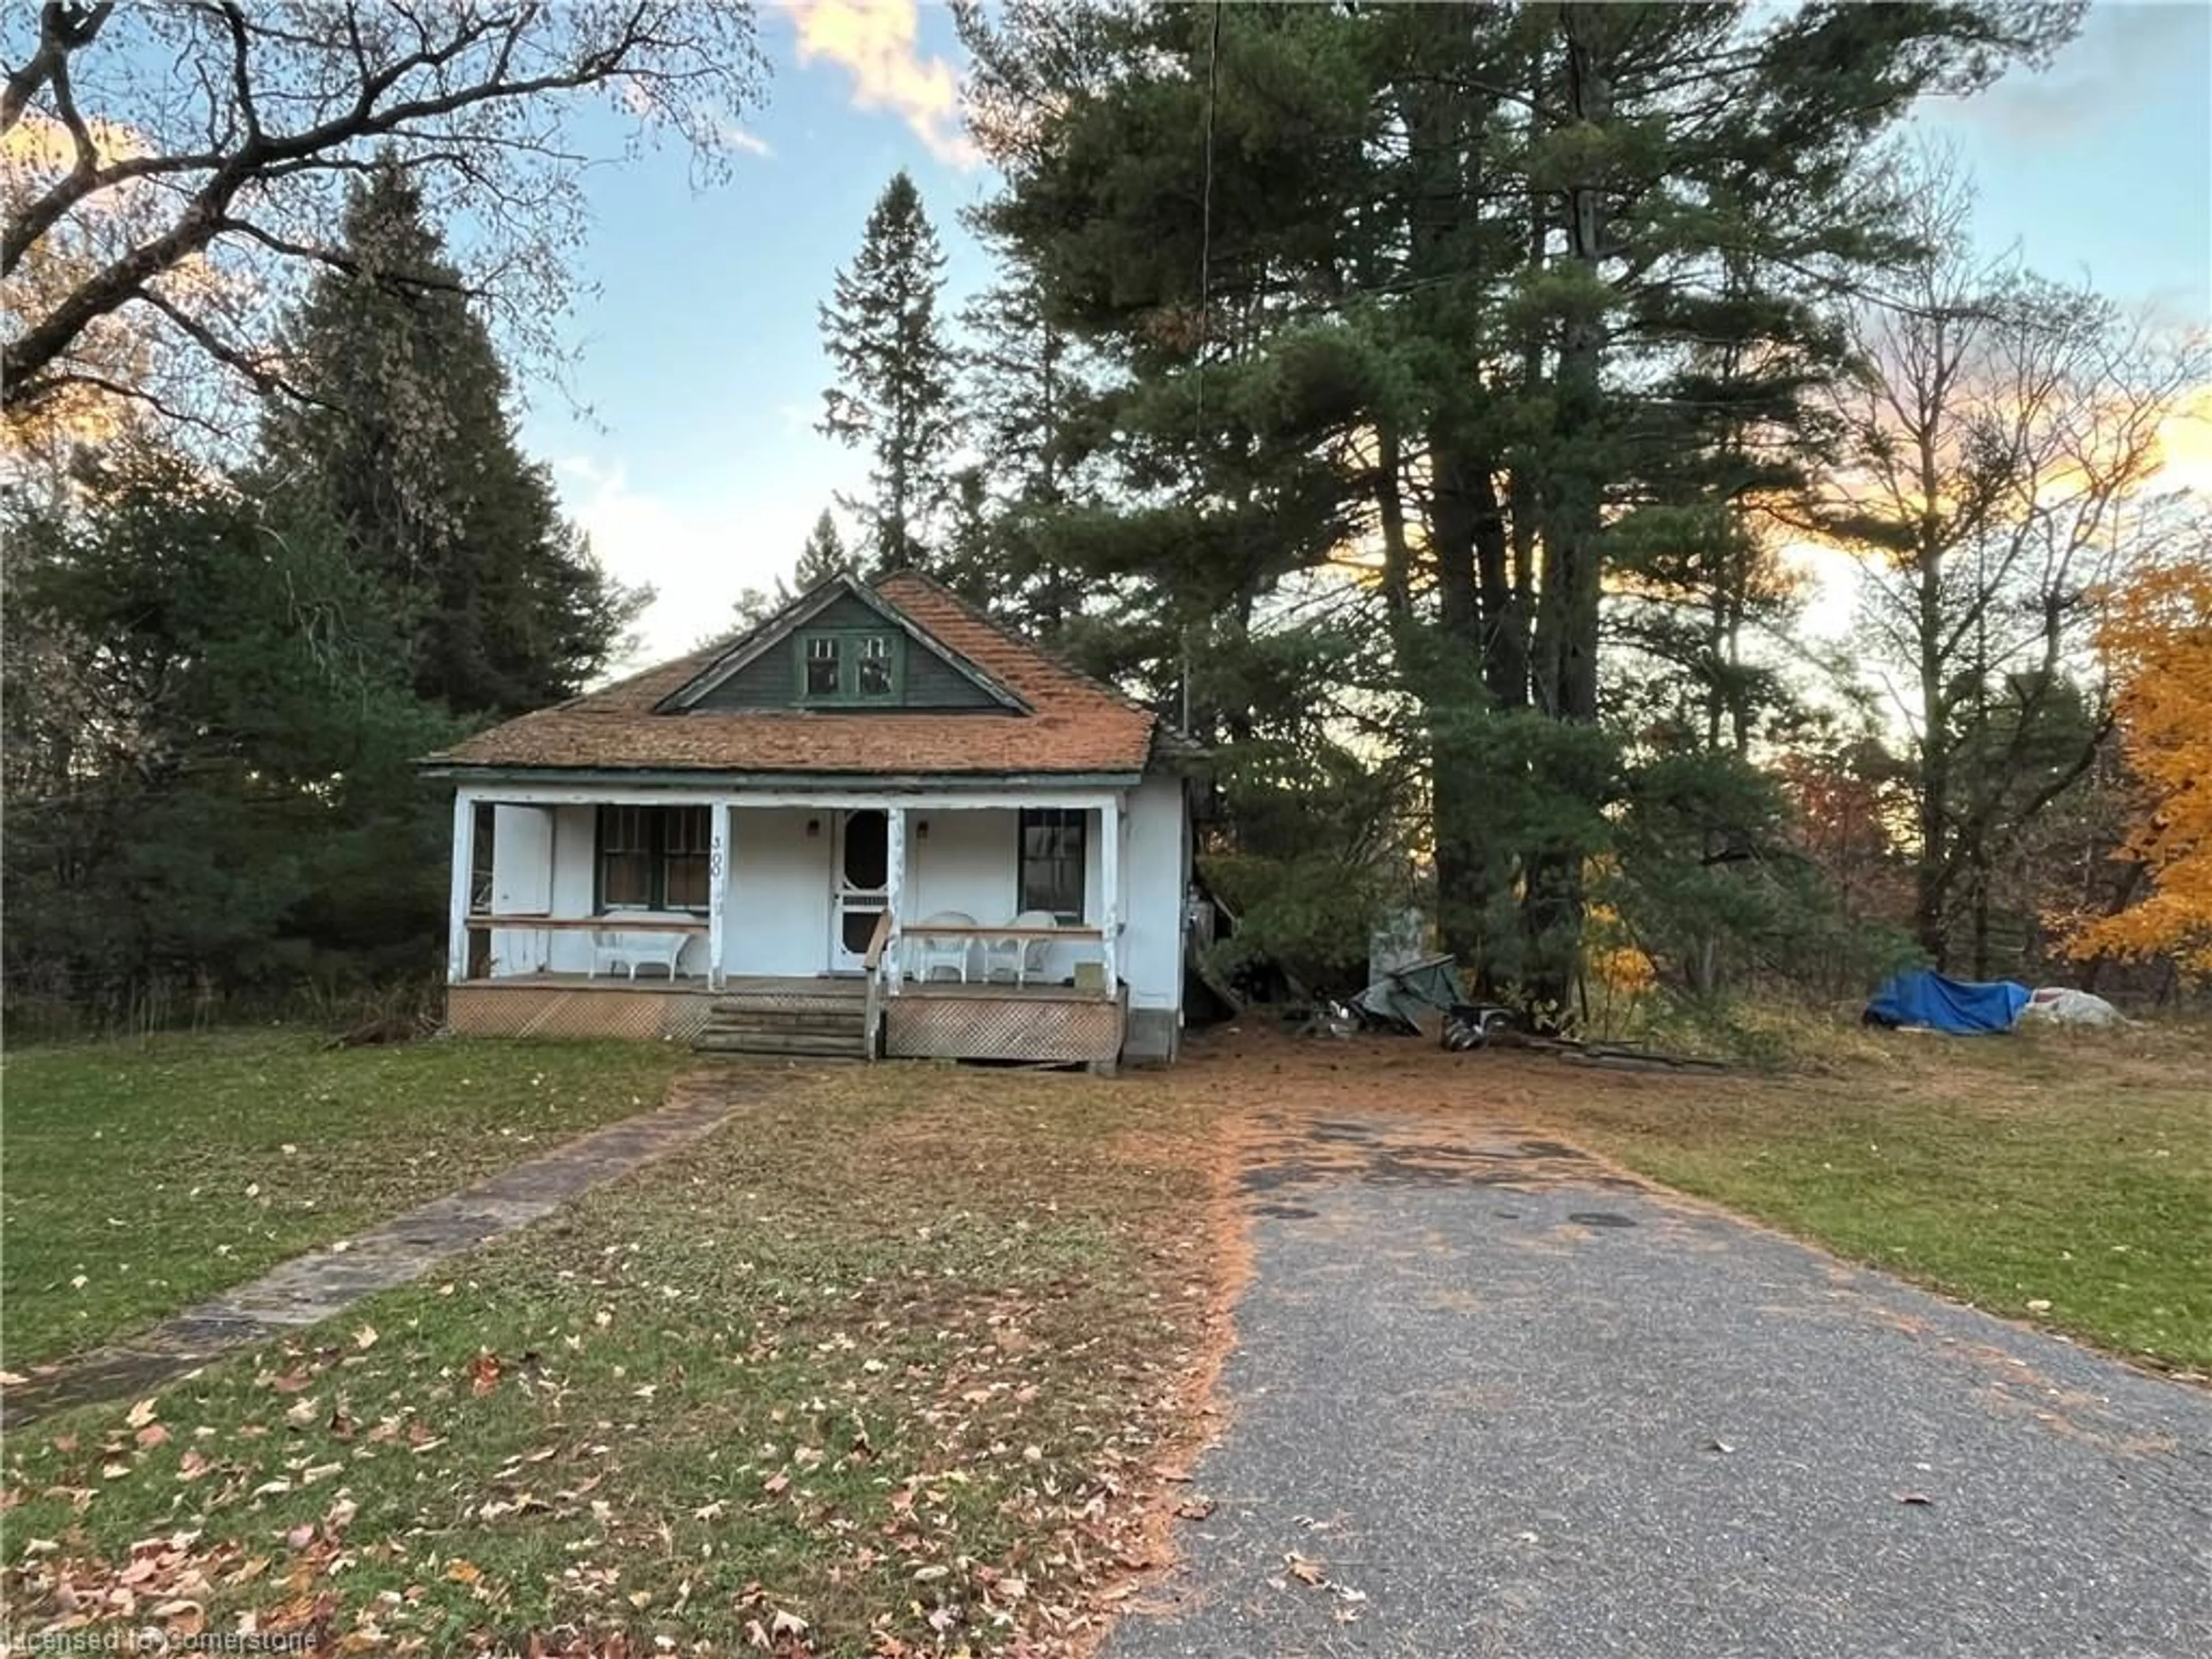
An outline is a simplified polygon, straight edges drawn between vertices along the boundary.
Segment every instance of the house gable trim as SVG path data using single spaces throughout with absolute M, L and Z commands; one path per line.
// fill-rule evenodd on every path
M 850 597 L 867 608 L 908 640 L 909 649 L 918 647 L 932 653 L 1007 712 L 1033 713 L 1030 704 L 1001 682 L 945 644 L 873 590 L 848 574 L 840 573 L 824 580 L 750 633 L 654 706 L 654 713 L 684 714 L 737 673 L 805 630 L 807 624 L 842 598 Z M 879 707 L 894 713 L 897 705 L 871 703 L 846 702 L 845 707 Z M 794 675 L 804 673 L 803 665 L 794 665 Z

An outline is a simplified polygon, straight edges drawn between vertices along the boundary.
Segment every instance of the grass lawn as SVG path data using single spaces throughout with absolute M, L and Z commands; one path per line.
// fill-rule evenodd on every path
M 1536 1108 L 1561 1133 L 1662 1180 L 1998 1313 L 2027 1318 L 2160 1365 L 2212 1374 L 2212 1034 L 2148 1028 L 2118 1036 L 2045 1030 L 1974 1040 L 1891 1033 L 1836 1038 L 1825 1074 L 1626 1087 L 1594 1081 L 1559 1091 Z
M 622 1631 L 633 1655 L 655 1649 L 878 1656 L 1009 1650 L 1018 1626 L 1031 1653 L 1079 1639 L 1100 1618 L 1101 1591 L 1157 1554 L 1155 1503 L 1197 1430 L 1189 1403 L 1217 1333 L 1223 1263 L 1211 1126 L 1164 1082 L 898 1066 L 835 1071 L 741 1115 L 708 1140 L 465 1259 L 451 1278 L 384 1294 L 296 1343 L 222 1363 L 141 1404 L 79 1408 L 8 1436 L 5 1561 L 18 1625 L 80 1613 L 189 1630 L 320 1628 L 395 1652 L 447 1653 L 551 1632 L 550 1652 L 586 1631 L 595 1653 Z
M 143 1401 L 75 1410 L 9 1435 L 0 1504 L 9 1605 L 18 1626 L 74 1618 L 210 1631 L 310 1629 L 381 1651 L 763 1651 L 794 1656 L 1060 1653 L 1092 1636 L 1133 1569 L 1160 1559 L 1164 1517 L 1202 1500 L 1175 1480 L 1203 1426 L 1193 1407 L 1217 1358 L 1239 1253 L 1224 1200 L 1238 1121 L 1373 1114 L 1553 1131 L 1661 1179 L 1962 1297 L 2177 1368 L 2212 1369 L 2212 1120 L 2204 1038 L 2148 1032 L 1972 1042 L 1837 1033 L 1816 1074 L 1683 1079 L 1591 1072 L 1515 1054 L 1448 1054 L 1422 1043 L 1229 1041 L 1171 1073 L 1117 1079 L 901 1065 L 826 1071 L 741 1114 L 707 1141 L 456 1263 L 448 1279 L 389 1292 L 291 1344 L 227 1360 Z M 472 1088 L 491 1073 L 493 1044 L 454 1047 Z
M 328 1051 L 320 1038 L 291 1030 L 238 1032 L 13 1050 L 0 1066 L 5 1137 L 0 1139 L 0 1358 L 13 1370 L 100 1342 L 601 1124 L 658 1104 L 683 1054 L 651 1044 L 466 1042 Z

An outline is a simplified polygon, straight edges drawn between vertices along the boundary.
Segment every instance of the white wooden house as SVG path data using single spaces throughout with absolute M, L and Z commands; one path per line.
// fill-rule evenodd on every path
M 490 729 L 424 763 L 428 774 L 455 784 L 448 1018 L 457 1032 L 617 1034 L 690 1039 L 718 1048 L 1114 1063 L 1173 1058 L 1182 1023 L 1184 918 L 1192 857 L 1188 791 L 1199 751 L 1145 708 L 1054 660 L 927 578 L 903 573 L 872 586 L 832 578 L 744 637 Z

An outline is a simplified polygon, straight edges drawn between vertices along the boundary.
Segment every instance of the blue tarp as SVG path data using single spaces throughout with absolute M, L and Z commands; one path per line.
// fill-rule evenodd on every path
M 2010 981 L 1971 982 L 1951 979 L 1922 969 L 1899 974 L 1885 984 L 1869 1003 L 1864 1017 L 1870 1022 L 1890 1027 L 1923 1027 L 1954 1034 L 1982 1034 L 2009 1030 L 2033 994 L 2027 987 Z

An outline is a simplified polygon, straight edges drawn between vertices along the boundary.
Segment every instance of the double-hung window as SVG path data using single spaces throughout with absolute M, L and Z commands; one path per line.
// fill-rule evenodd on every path
M 834 699 L 840 696 L 842 684 L 842 638 L 835 635 L 816 635 L 805 639 L 804 693 L 808 699 Z
M 705 911 L 709 906 L 710 835 L 709 809 L 704 806 L 607 805 L 599 808 L 595 864 L 596 910 L 603 913 L 624 909 Z
M 799 643 L 799 696 L 804 705 L 844 705 L 896 702 L 902 687 L 902 641 L 895 633 L 858 630 L 833 630 L 801 635 Z
M 1080 924 L 1085 914 L 1085 814 L 1081 809 L 1024 808 L 1019 814 L 1020 866 L 1019 890 L 1021 911 L 1049 911 L 1062 924 Z
M 862 699 L 888 698 L 894 690 L 894 665 L 893 641 L 890 635 L 878 634 L 860 636 L 856 667 L 856 693 Z

